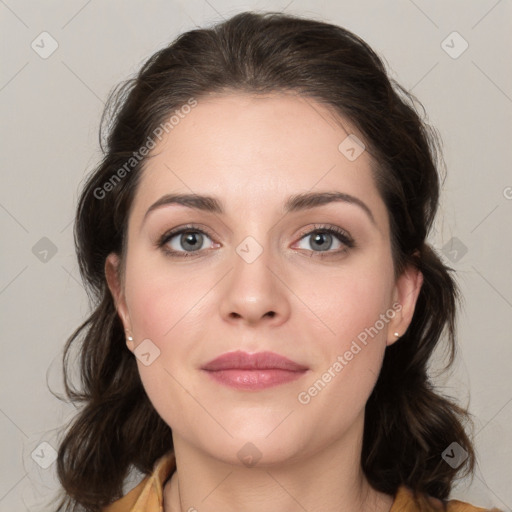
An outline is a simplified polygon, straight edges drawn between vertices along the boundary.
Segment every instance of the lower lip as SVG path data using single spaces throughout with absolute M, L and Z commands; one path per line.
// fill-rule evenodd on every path
M 220 383 L 237 389 L 246 390 L 259 390 L 287 383 L 298 379 L 304 375 L 307 371 L 293 371 L 278 369 L 245 370 L 241 369 L 226 369 L 228 370 L 206 371 L 210 377 Z

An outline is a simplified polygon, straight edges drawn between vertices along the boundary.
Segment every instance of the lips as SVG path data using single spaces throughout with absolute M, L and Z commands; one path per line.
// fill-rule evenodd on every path
M 308 371 L 308 367 L 299 364 L 285 357 L 272 352 L 262 352 L 251 354 L 241 351 L 237 351 L 224 354 L 206 364 L 202 368 L 208 376 L 218 383 L 238 390 L 255 391 L 278 385 L 284 384 L 298 379 Z
M 269 351 L 251 354 L 241 351 L 236 351 L 224 354 L 214 359 L 202 367 L 204 370 L 213 371 L 237 369 L 244 370 L 260 370 L 277 369 L 295 372 L 302 372 L 309 368 L 299 364 L 281 355 Z

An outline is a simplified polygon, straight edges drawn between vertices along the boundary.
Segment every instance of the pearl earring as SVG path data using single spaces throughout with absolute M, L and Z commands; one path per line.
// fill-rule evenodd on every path
M 133 341 L 133 337 L 132 336 L 128 336 L 127 339 L 129 341 Z
M 400 334 L 397 332 L 394 333 L 394 334 L 396 337 L 400 337 Z

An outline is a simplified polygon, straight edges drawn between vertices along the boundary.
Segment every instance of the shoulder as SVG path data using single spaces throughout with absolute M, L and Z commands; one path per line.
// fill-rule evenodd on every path
M 102 509 L 102 512 L 158 512 L 162 510 L 163 500 L 163 488 L 166 481 L 171 475 L 176 468 L 174 453 L 172 451 L 165 454 L 154 463 L 152 473 L 143 478 L 142 481 L 121 498 Z
M 139 498 L 146 487 L 151 477 L 147 476 L 136 486 L 132 489 L 125 495 L 121 498 L 106 507 L 102 509 L 102 512 L 128 512 L 132 510 L 136 502 Z
M 418 500 L 415 500 L 412 490 L 405 486 L 401 486 L 397 491 L 393 505 L 390 512 L 502 512 L 497 509 L 488 509 L 476 506 L 469 503 L 457 500 L 450 500 L 444 501 L 425 495 L 421 495 Z

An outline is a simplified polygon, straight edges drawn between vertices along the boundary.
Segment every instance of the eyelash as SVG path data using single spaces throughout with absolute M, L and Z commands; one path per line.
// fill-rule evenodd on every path
M 356 246 L 355 241 L 343 230 L 335 226 L 329 225 L 314 225 L 314 229 L 301 233 L 299 240 L 307 236 L 313 235 L 317 233 L 327 233 L 335 236 L 346 247 L 333 251 L 310 251 L 317 257 L 322 258 L 338 256 L 347 252 Z M 200 233 L 207 236 L 212 239 L 215 238 L 206 230 L 193 225 L 187 225 L 180 228 L 166 232 L 156 241 L 156 246 L 162 250 L 166 256 L 171 257 L 185 258 L 194 257 L 202 251 L 195 251 L 191 252 L 170 250 L 165 246 L 170 240 L 176 236 L 187 232 Z

